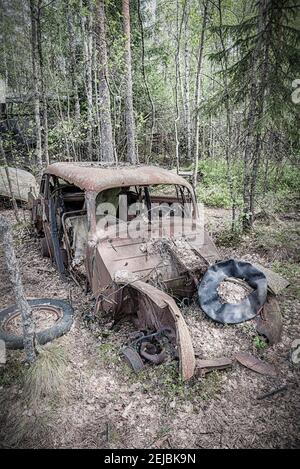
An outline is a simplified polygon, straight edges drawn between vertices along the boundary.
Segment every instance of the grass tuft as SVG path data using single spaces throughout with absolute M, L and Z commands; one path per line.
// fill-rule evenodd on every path
M 66 360 L 63 348 L 59 346 L 55 346 L 51 346 L 40 350 L 36 360 L 26 371 L 24 375 L 24 390 L 25 394 L 30 401 L 34 403 L 44 397 L 51 397 L 58 394 L 65 380 L 65 376 Z

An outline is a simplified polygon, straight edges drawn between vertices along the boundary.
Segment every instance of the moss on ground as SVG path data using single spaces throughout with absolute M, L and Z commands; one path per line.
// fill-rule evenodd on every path
M 25 364 L 21 362 L 21 356 L 20 352 L 16 351 L 15 350 L 14 354 L 9 359 L 5 365 L 0 366 L 0 386 L 9 386 L 23 383 L 25 368 Z
M 174 361 L 164 363 L 158 366 L 148 365 L 139 373 L 135 373 L 125 361 L 118 347 L 114 344 L 110 342 L 103 342 L 99 347 L 99 354 L 105 365 L 115 367 L 117 372 L 116 374 L 122 383 L 126 382 L 129 385 L 139 383 L 142 392 L 146 394 L 155 394 L 159 388 L 160 395 L 164 401 L 172 400 L 175 396 L 178 400 L 196 402 L 194 401 L 213 399 L 221 387 L 221 372 L 214 371 L 210 373 L 203 379 L 194 378 L 187 382 L 182 382 L 179 376 L 178 366 L 178 362 Z

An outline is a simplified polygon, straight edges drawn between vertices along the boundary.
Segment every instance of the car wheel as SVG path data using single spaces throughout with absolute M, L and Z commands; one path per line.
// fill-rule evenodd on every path
M 51 327 L 41 330 L 36 333 L 37 342 L 42 345 L 59 337 L 69 331 L 73 322 L 74 315 L 74 311 L 71 305 L 66 301 L 58 299 L 45 298 L 43 299 L 38 299 L 28 300 L 29 305 L 33 311 L 44 311 L 56 318 L 55 322 Z M 0 339 L 4 340 L 8 349 L 21 349 L 24 347 L 23 342 L 23 337 L 20 335 L 16 335 L 10 332 L 10 324 L 16 317 L 22 315 L 17 305 L 13 305 L 1 311 L 0 312 Z

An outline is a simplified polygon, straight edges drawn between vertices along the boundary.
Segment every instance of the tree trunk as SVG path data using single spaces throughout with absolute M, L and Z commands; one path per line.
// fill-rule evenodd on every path
M 9 274 L 10 280 L 13 286 L 14 294 L 18 308 L 21 313 L 23 329 L 23 336 L 24 348 L 27 360 L 30 364 L 35 360 L 36 354 L 34 344 L 34 338 L 35 334 L 34 329 L 34 323 L 32 317 L 32 311 L 26 299 L 21 279 L 19 265 L 15 253 L 13 245 L 13 239 L 9 225 L 5 218 L 0 214 L 0 232 L 3 242 L 3 248 L 7 267 Z
M 88 12 L 87 21 L 85 15 L 81 15 L 81 19 L 83 39 L 84 51 L 85 67 L 85 84 L 87 100 L 87 134 L 88 156 L 90 160 L 92 160 L 93 154 L 93 102 L 92 79 L 93 81 L 92 72 L 92 59 L 93 55 L 92 51 L 93 43 L 92 19 L 93 7 L 92 0 L 88 0 Z
M 179 173 L 180 167 L 179 148 L 178 127 L 179 117 L 180 119 L 179 109 L 178 86 L 180 78 L 180 66 L 179 62 L 180 54 L 180 47 L 182 28 L 185 16 L 185 12 L 187 3 L 187 0 L 184 2 L 183 6 L 182 15 L 179 23 L 179 1 L 177 0 L 176 4 L 176 8 L 177 16 L 176 14 L 177 32 L 177 41 L 175 57 L 175 104 L 176 114 L 174 123 L 175 135 L 175 149 L 176 163 L 177 173 Z
M 126 124 L 127 146 L 127 159 L 130 163 L 135 164 L 137 163 L 136 145 L 135 128 L 133 105 L 132 80 L 131 60 L 130 31 L 130 21 L 129 0 L 122 0 L 122 6 L 123 28 L 124 35 L 125 39 L 124 48 L 125 76 L 126 84 L 125 107 L 125 120 Z
M 236 195 L 234 187 L 232 169 L 232 126 L 231 118 L 230 105 L 228 82 L 227 78 L 228 70 L 228 58 L 225 53 L 226 49 L 223 34 L 223 24 L 222 11 L 221 0 L 218 0 L 219 20 L 219 36 L 223 53 L 224 51 L 224 63 L 222 60 L 221 62 L 225 95 L 226 123 L 227 138 L 226 143 L 225 152 L 225 156 L 227 168 L 227 183 L 230 195 L 231 201 L 232 221 L 231 226 L 232 232 L 235 228 L 236 210 Z
M 42 106 L 43 116 L 44 145 L 43 148 L 44 157 L 46 165 L 49 165 L 50 161 L 49 162 L 48 139 L 48 122 L 47 103 L 46 90 L 45 86 L 44 73 L 44 66 L 42 46 L 41 25 L 40 16 L 41 18 L 41 0 L 38 0 L 36 25 L 37 27 L 37 45 L 39 61 L 40 79 L 40 86 Z
M 261 142 L 259 126 L 263 114 L 266 83 L 268 68 L 269 34 L 267 27 L 265 39 L 262 32 L 266 29 L 266 20 L 268 0 L 260 0 L 259 5 L 258 34 L 259 36 L 253 56 L 249 110 L 246 122 L 247 130 L 248 128 L 244 152 L 244 176 L 243 199 L 243 226 L 244 230 L 248 230 L 252 227 L 254 212 L 254 195 L 256 184 L 256 180 L 260 159 Z M 261 50 L 263 46 L 263 39 L 265 42 L 262 65 L 260 63 Z
M 187 159 L 191 161 L 192 153 L 192 146 L 191 148 L 192 139 L 191 112 L 190 107 L 190 66 L 189 39 L 188 24 L 189 14 L 188 11 L 185 17 L 184 28 L 184 99 L 185 119 L 186 133 L 187 155 Z
M 76 56 L 76 48 L 75 35 L 76 35 L 72 14 L 70 2 L 66 2 L 66 17 L 68 34 L 70 55 L 70 72 L 73 91 L 74 103 L 74 113 L 76 121 L 80 123 L 80 105 L 78 87 L 78 68 Z
M 200 94 L 201 74 L 202 68 L 202 64 L 204 45 L 204 41 L 206 29 L 208 12 L 208 1 L 205 1 L 204 8 L 202 26 L 200 40 L 198 49 L 197 70 L 195 89 L 195 108 L 194 139 L 194 186 L 196 189 L 197 181 L 198 170 L 199 158 L 199 114 Z
M 36 0 L 30 0 L 31 24 L 31 45 L 32 67 L 33 78 L 34 100 L 34 113 L 36 128 L 36 154 L 39 176 L 41 176 L 42 171 L 43 167 L 42 154 L 42 135 L 41 131 L 40 108 L 40 76 L 38 66 L 38 50 L 37 43 L 38 45 L 37 30 L 37 24 L 38 10 Z
M 147 94 L 151 107 L 151 128 L 149 148 L 149 152 L 146 161 L 149 162 L 152 152 L 153 137 L 155 125 L 155 107 L 153 99 L 150 92 L 149 86 L 146 75 L 145 68 L 145 58 L 144 35 L 144 30 L 142 17 L 141 12 L 141 7 L 140 0 L 138 0 L 138 15 L 140 26 L 141 35 L 142 57 L 142 73 Z
M 106 33 L 105 26 L 106 22 L 105 17 L 104 0 L 98 0 L 98 37 L 99 69 L 99 103 L 101 138 L 102 159 L 105 161 L 114 162 L 114 153 L 113 138 L 111 114 L 111 107 L 110 94 L 108 84 L 107 50 L 106 43 Z
M 98 49 L 96 39 L 93 48 L 93 74 L 94 78 L 93 80 L 95 100 L 95 119 L 97 126 L 97 134 L 96 145 L 97 149 L 98 161 L 102 161 L 102 155 L 101 150 L 102 152 L 101 127 L 100 117 L 99 96 L 98 71 Z

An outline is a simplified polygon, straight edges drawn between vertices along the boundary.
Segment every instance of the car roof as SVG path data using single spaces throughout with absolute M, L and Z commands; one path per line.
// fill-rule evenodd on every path
M 82 189 L 87 191 L 100 192 L 105 189 L 116 187 L 142 185 L 167 184 L 172 184 L 184 186 L 191 190 L 191 185 L 182 177 L 172 171 L 155 166 L 149 166 L 121 164 L 114 166 L 103 163 L 83 163 L 57 162 L 48 166 L 45 173 L 51 174 L 61 178 L 68 182 L 77 186 Z

